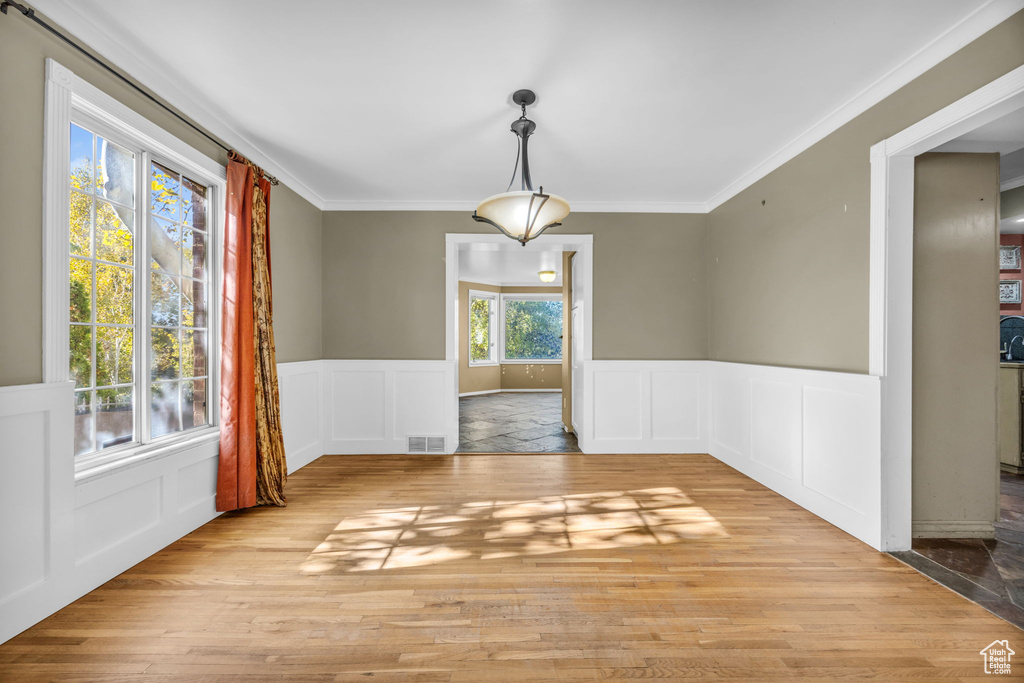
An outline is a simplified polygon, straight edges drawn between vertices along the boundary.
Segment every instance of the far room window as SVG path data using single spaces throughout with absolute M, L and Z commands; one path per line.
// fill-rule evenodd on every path
M 502 295 L 503 328 L 502 341 L 502 362 L 521 363 L 532 363 L 543 362 L 556 363 L 562 360 L 563 303 L 560 295 L 513 295 Z
M 497 336 L 496 332 L 497 294 L 470 290 L 469 300 L 469 328 L 468 332 L 469 346 L 469 365 L 493 365 L 497 363 Z

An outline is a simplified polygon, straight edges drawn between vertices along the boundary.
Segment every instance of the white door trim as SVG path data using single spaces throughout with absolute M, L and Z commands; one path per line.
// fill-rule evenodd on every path
M 1024 106 L 1024 66 L 1021 66 L 939 111 L 871 147 L 869 330 L 869 374 L 881 377 L 881 513 L 883 550 L 908 550 L 911 542 L 912 361 L 913 261 L 913 201 L 915 157 Z

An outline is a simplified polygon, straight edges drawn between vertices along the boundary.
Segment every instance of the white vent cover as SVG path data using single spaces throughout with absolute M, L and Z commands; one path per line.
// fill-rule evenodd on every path
M 446 439 L 442 436 L 408 436 L 408 453 L 433 453 L 444 454 L 446 451 Z

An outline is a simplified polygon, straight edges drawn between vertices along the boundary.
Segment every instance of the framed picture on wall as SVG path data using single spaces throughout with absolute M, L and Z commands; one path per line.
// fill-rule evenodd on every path
M 1001 280 L 999 286 L 999 292 L 1000 304 L 1021 304 L 1021 280 Z
M 1021 246 L 1000 246 L 999 252 L 1000 270 L 1021 270 Z

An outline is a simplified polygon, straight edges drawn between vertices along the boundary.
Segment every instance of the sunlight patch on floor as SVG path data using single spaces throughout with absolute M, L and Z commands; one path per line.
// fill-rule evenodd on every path
M 501 500 L 369 510 L 343 519 L 300 567 L 304 573 L 373 571 L 427 566 L 452 561 L 472 559 L 483 560 L 535 556 L 582 550 L 599 550 L 677 543 L 694 539 L 728 536 L 721 524 L 680 489 L 669 487 L 623 491 L 613 491 L 541 497 L 529 500 Z

